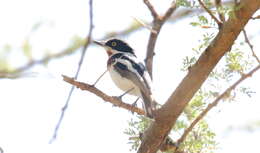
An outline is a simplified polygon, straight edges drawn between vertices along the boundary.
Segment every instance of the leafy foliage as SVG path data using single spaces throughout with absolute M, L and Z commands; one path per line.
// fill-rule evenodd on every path
M 215 137 L 215 133 L 210 130 L 206 121 L 202 120 L 196 127 L 194 127 L 192 131 L 191 131 L 186 139 L 182 145 L 183 150 L 189 152 L 198 152 L 209 153 L 213 152 L 216 148 L 217 144 L 214 139 Z
M 2 48 L 1 46 L 0 53 L 0 72 L 2 72 L 10 69 L 9 63 L 8 62 L 8 58 L 10 53 L 12 49 L 12 47 L 8 44 L 4 45 Z
M 209 152 L 215 149 L 217 145 L 218 144 L 214 141 L 215 136 L 214 132 L 210 130 L 206 121 L 205 120 L 201 120 L 198 124 L 191 132 L 187 137 L 185 141 L 181 144 L 180 149 L 189 152 Z M 181 116 L 177 121 L 171 133 L 175 141 L 176 141 L 178 135 L 179 138 L 180 135 L 191 123 L 205 107 L 206 105 L 205 100 L 210 99 L 212 94 L 201 91 L 200 90 L 185 109 L 184 112 Z M 141 116 L 135 116 L 137 117 L 133 118 L 128 122 L 129 126 L 124 132 L 125 134 L 129 135 L 130 139 L 129 140 L 129 144 L 131 145 L 131 149 L 129 150 L 137 150 L 140 144 L 139 133 L 143 133 L 146 128 L 150 125 L 150 120 L 145 117 Z
M 176 3 L 177 1 L 177 6 L 187 7 L 191 7 L 194 6 L 195 1 L 194 3 L 194 1 L 186 0 L 177 0 Z
M 131 144 L 131 149 L 129 150 L 137 150 L 139 145 L 140 145 L 140 140 L 139 136 L 141 132 L 142 134 L 145 130 L 150 124 L 150 119 L 147 118 L 143 116 L 136 116 L 136 118 L 133 118 L 129 121 L 128 122 L 129 128 L 124 131 L 125 134 L 129 135 L 130 139 L 129 144 Z

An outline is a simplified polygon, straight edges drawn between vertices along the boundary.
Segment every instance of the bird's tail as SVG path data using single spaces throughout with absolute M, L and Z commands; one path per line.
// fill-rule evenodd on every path
M 148 95 L 142 92 L 141 93 L 143 102 L 143 106 L 145 111 L 146 116 L 150 118 L 153 118 L 154 116 L 155 107 L 154 98 L 153 99 L 152 95 Z

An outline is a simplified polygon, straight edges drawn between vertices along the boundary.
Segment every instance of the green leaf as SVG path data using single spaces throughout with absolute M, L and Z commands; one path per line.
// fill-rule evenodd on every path
M 200 26 L 201 24 L 197 22 L 191 22 L 190 25 L 195 26 Z
M 201 15 L 197 17 L 199 18 L 199 21 L 203 24 L 208 24 L 208 20 L 205 16 Z
M 23 42 L 22 47 L 22 49 L 25 56 L 30 60 L 32 59 L 32 49 L 31 44 L 30 44 L 28 39 L 27 39 Z

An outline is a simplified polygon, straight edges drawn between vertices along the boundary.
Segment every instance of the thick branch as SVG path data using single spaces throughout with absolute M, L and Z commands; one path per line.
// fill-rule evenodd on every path
M 103 92 L 92 85 L 85 83 L 76 81 L 72 78 L 68 77 L 64 75 L 63 76 L 63 80 L 73 85 L 82 90 L 85 90 L 90 92 L 103 99 L 104 101 L 112 103 L 112 104 L 121 108 L 123 108 L 132 112 L 134 112 L 140 115 L 144 115 L 144 111 L 141 109 L 137 107 L 135 107 L 129 104 L 123 102 L 119 99 L 118 98 L 109 96 Z
M 203 83 L 207 78 L 210 73 L 225 53 L 229 51 L 237 37 L 248 21 L 260 6 L 260 0 L 241 0 L 241 6 L 243 7 L 235 11 L 236 18 L 229 18 L 228 21 L 223 24 L 219 32 L 215 38 L 200 57 L 196 63 L 192 66 L 189 72 L 182 81 L 166 102 L 155 114 L 155 120 L 147 130 L 144 138 L 138 151 L 138 153 L 155 153 L 164 139 L 166 137 L 185 107 Z
M 244 75 L 232 85 L 228 88 L 219 96 L 203 110 L 191 124 L 184 132 L 182 136 L 178 139 L 177 144 L 179 145 L 185 140 L 187 136 L 190 132 L 201 119 L 215 106 L 223 99 L 224 99 L 225 95 L 236 88 L 241 82 L 248 78 L 252 76 L 252 74 L 256 72 L 256 71 L 260 69 L 260 65 L 259 65 L 256 67 L 248 73 Z

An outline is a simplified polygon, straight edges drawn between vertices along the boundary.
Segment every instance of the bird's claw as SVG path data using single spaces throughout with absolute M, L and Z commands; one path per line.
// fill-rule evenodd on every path
M 121 101 L 122 101 L 122 95 L 120 96 L 112 96 L 112 97 Z

